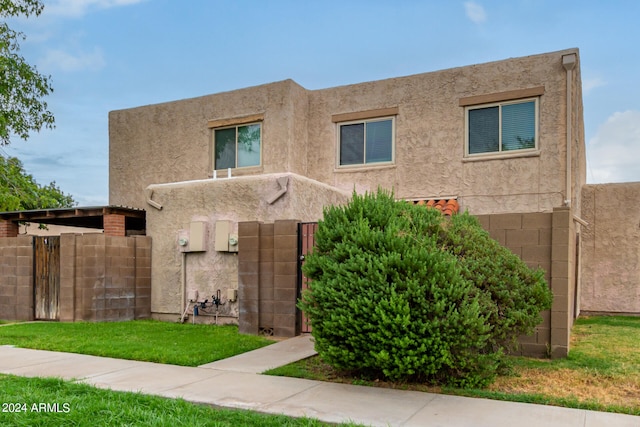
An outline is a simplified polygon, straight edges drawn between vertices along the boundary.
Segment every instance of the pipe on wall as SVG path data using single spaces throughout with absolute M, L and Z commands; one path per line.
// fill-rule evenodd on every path
M 566 191 L 564 204 L 569 207 L 571 206 L 572 196 L 572 181 L 571 177 L 572 169 L 572 92 L 573 70 L 575 68 L 577 61 L 577 57 L 575 53 L 574 54 L 564 55 L 562 58 L 562 64 L 566 72 Z
M 181 307 L 185 307 L 185 309 L 180 320 L 183 324 L 187 309 L 186 298 L 186 258 L 187 252 L 182 252 L 181 263 Z

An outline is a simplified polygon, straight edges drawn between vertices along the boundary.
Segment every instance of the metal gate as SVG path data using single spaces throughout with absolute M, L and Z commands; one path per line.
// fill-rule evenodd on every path
M 311 223 L 298 223 L 298 230 L 298 298 L 300 298 L 303 291 L 309 288 L 311 280 L 302 274 L 302 267 L 304 263 L 305 256 L 311 251 L 314 246 L 315 241 L 314 236 L 318 226 L 317 222 Z M 299 329 L 301 333 L 310 333 L 312 329 L 310 321 L 303 311 L 298 310 L 300 329 Z
M 35 312 L 33 317 L 37 320 L 59 320 L 60 266 L 60 236 L 38 236 L 34 238 L 34 254 L 35 258 L 34 265 L 35 270 L 34 277 L 34 306 Z

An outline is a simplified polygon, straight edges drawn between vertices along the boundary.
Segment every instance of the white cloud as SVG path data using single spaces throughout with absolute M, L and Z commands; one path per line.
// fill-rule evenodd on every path
M 147 0 L 55 0 L 46 4 L 44 9 L 45 13 L 52 15 L 70 17 L 81 17 L 91 10 L 98 9 L 105 9 L 136 4 Z
M 71 54 L 62 50 L 54 49 L 48 51 L 40 63 L 43 67 L 57 69 L 64 71 L 98 70 L 104 67 L 106 63 L 103 56 L 102 51 L 98 48 L 94 48 L 93 52 L 76 55 Z
M 640 181 L 640 170 L 637 165 L 640 158 L 640 111 L 630 110 L 623 112 L 617 112 L 610 116 L 598 129 L 594 137 L 588 141 L 587 148 L 588 171 L 587 176 L 589 182 L 598 183 Z
M 464 3 L 466 16 L 474 23 L 479 24 L 485 22 L 487 17 L 484 8 L 480 5 L 472 1 L 468 1 Z
M 595 88 L 607 85 L 607 82 L 602 79 L 598 77 L 593 77 L 595 78 L 583 78 L 582 83 L 583 94 L 586 95 L 592 90 Z

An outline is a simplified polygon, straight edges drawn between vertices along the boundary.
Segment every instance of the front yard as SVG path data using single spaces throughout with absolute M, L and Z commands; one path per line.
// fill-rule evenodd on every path
M 184 324 L 145 320 L 139 321 L 91 323 L 80 322 L 74 323 L 43 322 L 14 324 L 0 327 L 0 345 L 9 344 L 18 347 L 75 353 L 186 366 L 197 366 L 253 350 L 275 342 L 262 337 L 239 334 L 236 326 L 231 325 L 219 326 Z
M 640 317 L 602 317 L 579 318 L 573 327 L 571 351 L 567 359 L 546 360 L 512 357 L 513 371 L 500 376 L 488 389 L 466 390 L 438 387 L 426 384 L 391 383 L 354 377 L 344 372 L 337 372 L 315 357 L 273 370 L 269 374 L 309 378 L 317 380 L 406 389 L 580 408 L 640 415 Z M 108 323 L 29 323 L 0 326 L 0 345 L 8 344 L 21 347 L 61 351 L 189 366 L 197 366 L 267 345 L 274 342 L 262 337 L 239 335 L 235 326 L 192 325 L 149 321 Z
M 603 316 L 578 319 L 573 327 L 570 355 L 565 359 L 552 360 L 512 357 L 513 370 L 502 375 L 488 388 L 467 390 L 438 387 L 424 384 L 392 383 L 354 377 L 345 372 L 336 371 L 316 357 L 272 370 L 269 374 L 355 384 L 406 389 L 523 402 L 561 406 L 640 415 L 640 317 Z

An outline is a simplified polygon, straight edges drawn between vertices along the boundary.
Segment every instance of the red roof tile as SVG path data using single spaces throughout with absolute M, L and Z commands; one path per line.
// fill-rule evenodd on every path
M 456 199 L 452 198 L 453 199 L 426 199 L 412 200 L 413 203 L 419 205 L 434 208 L 440 210 L 444 216 L 450 216 L 459 212 L 459 204 Z

